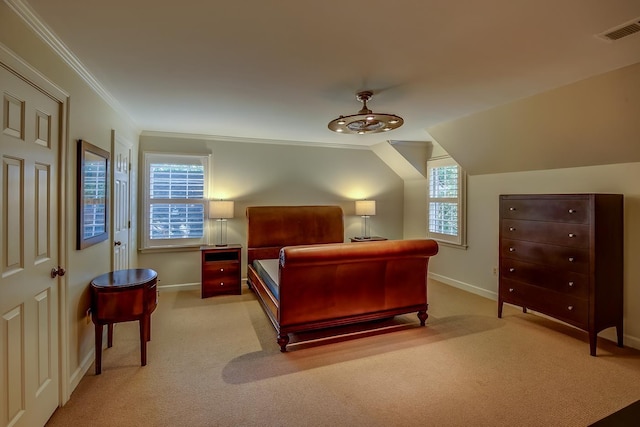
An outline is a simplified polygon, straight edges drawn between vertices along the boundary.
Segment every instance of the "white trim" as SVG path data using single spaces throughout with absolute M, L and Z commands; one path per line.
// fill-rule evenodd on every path
M 433 273 L 429 272 L 428 277 L 451 286 L 474 294 L 493 300 L 497 301 L 498 297 L 496 292 L 487 290 L 474 285 L 459 281 L 448 277 Z
M 436 280 L 445 284 L 492 300 L 497 301 L 498 297 L 497 292 L 489 291 L 485 289 L 441 275 L 429 272 L 428 275 L 429 279 Z M 640 349 L 640 338 L 625 333 L 623 338 L 625 347 Z M 607 339 L 614 342 L 617 342 L 617 337 L 614 328 L 608 328 L 597 335 L 601 338 Z M 551 320 L 556 321 L 565 325 L 572 326 L 557 319 L 531 309 L 528 309 L 528 311 Z M 497 317 L 497 305 L 496 307 L 496 319 Z M 512 306 L 514 307 L 521 308 L 520 306 Z
M 128 120 L 134 129 L 139 130 L 138 126 L 128 113 L 122 106 L 102 85 L 88 70 L 75 55 L 44 22 L 28 4 L 22 0 L 4 0 L 7 5 L 64 61 L 68 65 L 73 69 L 80 78 L 88 84 L 90 88 L 96 92 L 106 103 Z
M 224 142 L 245 143 L 275 144 L 280 145 L 289 145 L 310 147 L 331 148 L 347 149 L 366 150 L 371 150 L 372 146 L 357 145 L 351 144 L 323 143 L 304 141 L 282 140 L 276 140 L 256 138 L 237 137 L 216 135 L 183 133 L 155 131 L 145 130 L 141 132 L 140 137 L 153 137 L 179 139 L 188 139 L 207 140 Z

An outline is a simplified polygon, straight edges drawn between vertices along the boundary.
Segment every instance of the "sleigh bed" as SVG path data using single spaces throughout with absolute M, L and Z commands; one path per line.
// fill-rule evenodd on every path
M 428 239 L 379 241 L 362 243 L 344 243 L 343 211 L 339 206 L 261 206 L 247 208 L 246 213 L 248 224 L 248 260 L 247 273 L 249 286 L 255 293 L 277 333 L 277 341 L 283 353 L 290 341 L 289 334 L 386 318 L 416 311 L 420 322 L 423 327 L 427 318 L 427 273 L 429 257 L 438 254 L 437 242 Z

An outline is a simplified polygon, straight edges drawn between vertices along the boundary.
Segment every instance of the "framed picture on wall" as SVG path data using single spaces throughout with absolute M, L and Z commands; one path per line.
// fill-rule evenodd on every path
M 107 239 L 109 234 L 109 183 L 110 153 L 84 140 L 78 140 L 77 175 L 77 249 L 83 249 Z

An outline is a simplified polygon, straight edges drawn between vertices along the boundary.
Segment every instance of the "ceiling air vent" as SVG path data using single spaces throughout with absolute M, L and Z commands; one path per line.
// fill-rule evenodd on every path
M 640 19 L 637 19 L 630 22 L 606 31 L 597 36 L 608 41 L 615 41 L 633 34 L 640 32 Z

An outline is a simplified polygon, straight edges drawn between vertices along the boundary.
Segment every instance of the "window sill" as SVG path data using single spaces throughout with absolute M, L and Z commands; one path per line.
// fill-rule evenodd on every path
M 158 247 L 140 248 L 138 249 L 139 253 L 152 253 L 175 252 L 180 252 L 199 251 L 202 244 L 197 245 L 183 246 L 164 246 Z

